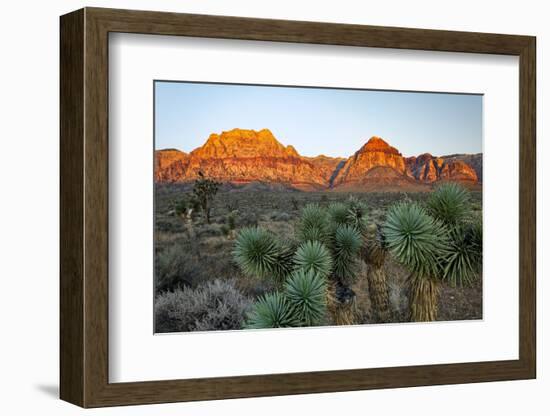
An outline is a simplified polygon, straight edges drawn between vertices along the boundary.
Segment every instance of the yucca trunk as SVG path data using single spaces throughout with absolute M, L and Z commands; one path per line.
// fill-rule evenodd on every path
M 435 321 L 437 317 L 439 290 L 439 283 L 437 279 L 428 277 L 421 277 L 412 273 L 408 280 L 409 286 L 409 299 L 410 321 L 415 322 Z
M 385 271 L 383 267 L 387 251 L 376 242 L 371 242 L 363 251 L 363 258 L 367 266 L 367 280 L 372 308 L 373 316 L 375 322 L 391 322 L 391 314 L 389 298 L 389 293 Z
M 358 323 L 356 305 L 356 296 L 352 289 L 343 285 L 339 282 L 331 281 L 327 287 L 327 307 L 331 320 L 331 324 L 338 325 L 353 325 Z

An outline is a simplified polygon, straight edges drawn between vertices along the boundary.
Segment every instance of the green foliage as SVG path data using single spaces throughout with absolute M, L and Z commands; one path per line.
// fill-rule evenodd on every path
M 272 277 L 275 271 L 278 252 L 278 247 L 273 234 L 261 228 L 252 227 L 242 229 L 237 237 L 233 254 L 234 260 L 244 273 L 249 276 L 263 278 Z
M 190 211 L 191 215 L 197 213 L 200 209 L 200 204 L 198 200 L 194 194 L 190 194 L 188 195 L 184 195 L 177 200 L 174 204 L 174 211 L 178 216 L 187 215 Z
M 346 223 L 354 227 L 361 233 L 365 233 L 367 226 L 367 208 L 366 204 L 355 197 L 351 195 L 347 203 L 348 209 L 347 219 Z
M 207 223 L 210 223 L 210 216 L 211 204 L 214 197 L 218 191 L 221 184 L 222 183 L 206 178 L 201 171 L 198 172 L 199 178 L 195 182 L 193 192 L 199 203 L 205 216 Z
M 284 239 L 280 240 L 276 240 L 277 246 L 277 253 L 275 259 L 275 264 L 274 271 L 273 275 L 277 282 L 279 283 L 283 282 L 286 277 L 291 273 L 294 268 L 294 257 L 297 247 L 296 242 L 290 239 Z
M 326 313 L 326 285 L 324 279 L 312 271 L 307 272 L 299 268 L 289 277 L 284 286 L 284 294 L 290 306 L 292 307 L 295 318 L 304 326 L 310 326 L 319 325 L 324 321 Z
M 334 273 L 336 277 L 343 281 L 354 281 L 356 276 L 360 249 L 362 244 L 362 239 L 361 235 L 357 229 L 350 225 L 338 226 L 335 233 L 333 250 L 334 258 Z
M 299 246 L 294 256 L 294 262 L 297 269 L 301 269 L 307 272 L 313 272 L 324 278 L 328 277 L 332 269 L 332 259 L 329 251 L 320 241 L 306 241 Z
M 229 228 L 229 230 L 235 230 L 236 226 L 236 218 L 238 214 L 238 211 L 236 210 L 232 210 L 227 216 L 227 224 Z
M 330 240 L 329 219 L 326 210 L 316 204 L 307 204 L 302 210 L 300 218 L 297 225 L 296 234 L 300 242 L 313 241 L 318 241 L 327 244 Z
M 246 328 L 253 329 L 289 327 L 298 326 L 299 322 L 297 321 L 292 308 L 282 293 L 276 292 L 262 296 L 254 305 L 252 311 L 248 316 Z
M 482 264 L 483 258 L 483 219 L 479 215 L 470 225 L 470 231 L 472 247 L 475 249 L 476 254 L 475 261 L 479 270 Z
M 400 203 L 391 207 L 387 214 L 386 222 L 383 227 L 385 242 L 388 248 L 398 261 L 420 277 L 434 277 L 439 275 L 442 257 L 448 252 L 448 240 L 445 227 L 437 220 L 433 218 L 421 207 L 414 203 Z
M 462 186 L 455 183 L 446 183 L 437 187 L 430 195 L 426 203 L 428 211 L 432 216 L 447 225 L 455 225 L 465 220 L 470 212 L 470 196 L 468 191 Z
M 482 232 L 479 223 L 469 224 L 461 224 L 451 227 L 449 231 L 450 241 L 450 249 L 444 260 L 443 275 L 443 279 L 447 280 L 452 286 L 462 286 L 471 284 L 473 280 L 477 277 L 481 264 L 481 245 L 480 233 Z
M 331 224 L 335 227 L 348 224 L 348 206 L 345 204 L 340 202 L 331 203 L 328 207 L 328 214 Z
M 236 263 L 245 274 L 252 277 L 265 278 L 270 278 L 280 282 L 292 271 L 293 267 L 292 258 L 293 258 L 295 246 L 291 243 L 287 241 L 283 242 L 279 241 L 274 234 L 261 228 L 253 227 L 248 228 L 243 228 L 238 234 L 233 252 L 233 256 Z

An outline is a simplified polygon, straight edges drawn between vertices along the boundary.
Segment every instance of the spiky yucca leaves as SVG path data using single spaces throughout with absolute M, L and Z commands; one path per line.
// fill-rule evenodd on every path
M 273 234 L 266 230 L 255 227 L 242 229 L 238 234 L 233 252 L 234 259 L 245 275 L 261 278 L 272 278 L 278 281 L 283 280 L 285 276 L 289 274 L 293 267 L 292 260 L 292 249 L 279 242 Z
M 477 254 L 475 259 L 476 267 L 480 270 L 482 265 L 483 241 L 483 228 L 482 217 L 478 215 L 470 225 L 470 229 L 471 241 L 472 245 L 475 249 Z
M 331 203 L 328 207 L 328 214 L 330 221 L 331 225 L 335 227 L 348 224 L 348 216 L 349 212 L 348 209 L 349 207 L 345 204 L 340 202 Z
M 284 286 L 284 294 L 288 303 L 293 309 L 295 318 L 299 321 L 302 326 L 310 326 L 319 325 L 324 322 L 326 314 L 326 284 L 324 279 L 312 271 L 306 271 L 299 269 L 294 272 L 287 280 Z
M 358 265 L 359 253 L 362 243 L 362 237 L 358 230 L 352 226 L 348 225 L 341 225 L 336 228 L 334 238 L 333 249 L 334 264 L 333 271 L 336 278 L 343 283 L 351 283 L 356 279 Z
M 418 321 L 435 320 L 437 315 L 438 283 L 437 279 L 441 271 L 441 260 L 448 252 L 448 242 L 445 228 L 440 221 L 434 219 L 421 207 L 413 203 L 402 203 L 392 206 L 388 212 L 386 221 L 382 229 L 388 249 L 399 262 L 411 271 L 411 275 L 409 279 L 409 294 L 410 316 L 411 321 Z
M 386 221 L 382 228 L 385 242 L 388 248 L 397 260 L 412 272 L 422 277 L 426 276 L 433 277 L 438 275 L 442 258 L 448 250 L 446 231 L 443 225 L 432 217 L 421 207 L 414 203 L 400 203 L 391 207 L 387 214 Z
M 470 195 L 468 190 L 456 183 L 451 182 L 440 185 L 430 195 L 426 204 L 428 211 L 430 215 L 448 225 L 455 225 L 466 219 L 470 211 Z
M 325 278 L 331 273 L 332 269 L 333 263 L 329 250 L 319 241 L 306 241 L 299 246 L 294 256 L 293 260 L 296 268 L 301 269 L 307 272 L 311 271 L 319 275 L 320 277 Z
M 348 208 L 347 221 L 346 223 L 356 228 L 360 233 L 365 233 L 367 226 L 367 205 L 354 196 L 350 196 L 347 202 Z
M 296 233 L 298 240 L 302 242 L 313 241 L 318 241 L 326 244 L 330 244 L 330 238 L 329 219 L 326 210 L 316 204 L 307 204 L 302 210 L 301 215 L 297 224 Z
M 443 267 L 443 278 L 453 286 L 463 286 L 471 284 L 477 278 L 481 263 L 481 250 L 479 238 L 480 227 L 473 224 L 458 224 L 449 228 L 450 244 L 450 249 L 448 253 L 445 257 L 445 261 Z
M 290 327 L 296 326 L 300 323 L 296 319 L 294 311 L 282 294 L 278 292 L 274 292 L 263 296 L 255 303 L 251 312 L 249 313 L 247 322 L 245 327 L 251 329 Z

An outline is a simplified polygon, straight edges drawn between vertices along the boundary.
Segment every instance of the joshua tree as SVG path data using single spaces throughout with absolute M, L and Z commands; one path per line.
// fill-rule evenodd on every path
M 367 267 L 367 279 L 374 318 L 378 322 L 389 322 L 391 319 L 391 311 L 390 307 L 388 286 L 385 272 L 383 268 L 385 260 L 387 256 L 387 249 L 383 233 L 380 225 L 372 225 L 367 231 L 367 237 L 362 248 L 362 257 Z
M 449 249 L 443 261 L 442 278 L 453 286 L 462 286 L 471 284 L 478 275 L 481 267 L 482 259 L 482 225 L 481 218 L 472 217 L 470 206 L 470 193 L 463 187 L 455 183 L 448 183 L 440 186 L 431 194 L 427 202 L 428 211 L 433 217 L 442 221 L 446 229 L 449 242 Z
M 198 173 L 199 177 L 195 182 L 193 190 L 194 194 L 198 200 L 204 214 L 207 223 L 210 224 L 210 217 L 211 203 L 221 184 L 213 180 L 206 178 L 200 170 Z
M 433 218 L 421 207 L 414 203 L 400 203 L 391 207 L 387 214 L 387 218 L 383 228 L 384 237 L 388 248 L 395 258 L 411 272 L 408 279 L 410 316 L 411 321 L 432 321 L 436 319 L 440 274 L 442 259 L 448 251 L 448 240 L 446 230 L 441 222 Z
M 201 207 L 198 200 L 194 194 L 184 196 L 175 202 L 174 207 L 174 211 L 176 215 L 190 222 Z
M 333 206 L 326 209 L 314 204 L 305 206 L 296 225 L 295 240 L 282 241 L 269 231 L 257 227 L 242 229 L 237 237 L 233 255 L 237 264 L 245 274 L 254 277 L 273 279 L 278 284 L 279 292 L 262 298 L 257 302 L 250 317 L 248 326 L 256 328 L 260 327 L 317 325 L 323 323 L 328 309 L 335 323 L 354 323 L 354 293 L 349 286 L 357 277 L 357 268 L 362 241 L 361 228 L 365 218 L 364 206 L 355 201 L 350 201 L 347 205 Z M 343 206 L 345 210 L 340 217 L 337 213 Z
M 388 248 L 395 258 L 411 272 L 409 279 L 409 294 L 410 316 L 412 321 L 431 321 L 436 319 L 439 288 L 439 281 L 444 280 L 453 285 L 463 285 L 471 283 L 479 272 L 482 260 L 482 227 L 480 218 L 470 222 L 469 192 L 458 184 L 448 183 L 438 187 L 429 197 L 425 209 L 414 203 L 400 203 L 390 208 L 382 232 Z

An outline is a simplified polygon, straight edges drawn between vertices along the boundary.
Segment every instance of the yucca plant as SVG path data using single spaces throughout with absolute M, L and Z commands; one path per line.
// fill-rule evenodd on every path
M 295 313 L 293 309 L 287 301 L 284 295 L 278 292 L 274 292 L 263 296 L 255 303 L 252 310 L 249 314 L 245 327 L 251 329 L 290 327 L 298 326 L 299 322 L 297 321 Z
M 381 226 L 372 224 L 366 231 L 366 239 L 361 251 L 361 255 L 367 267 L 367 279 L 372 308 L 373 317 L 376 322 L 388 322 L 391 318 L 391 313 L 389 297 L 389 291 L 384 265 L 388 252 Z
M 233 254 L 236 263 L 246 275 L 259 278 L 271 278 L 277 281 L 284 280 L 285 276 L 293 269 L 292 258 L 292 249 L 278 241 L 275 235 L 268 231 L 257 227 L 251 227 L 242 229 L 237 237 Z
M 456 183 L 450 182 L 439 185 L 430 195 L 426 203 L 429 214 L 433 217 L 441 221 L 446 225 L 453 226 L 462 222 L 467 218 L 470 212 L 470 195 L 467 189 Z
M 237 238 L 233 253 L 235 261 L 245 275 L 263 278 L 274 278 L 278 283 L 284 300 L 293 306 L 295 325 L 314 325 L 320 322 L 313 309 L 306 315 L 305 306 L 314 304 L 306 304 L 303 297 L 301 307 L 296 306 L 299 290 L 303 290 L 301 296 L 305 296 L 307 290 L 319 289 L 322 281 L 324 297 L 331 301 L 323 306 L 330 314 L 332 322 L 354 323 L 355 315 L 355 294 L 349 286 L 357 277 L 360 249 L 363 243 L 363 232 L 366 222 L 366 206 L 357 199 L 351 199 L 344 203 L 330 204 L 328 208 L 313 204 L 309 204 L 304 207 L 295 228 L 296 241 L 282 241 L 270 232 L 257 228 L 246 228 L 241 230 Z M 253 316 L 264 316 L 267 302 L 263 297 L 258 303 L 259 311 Z M 253 319 L 256 328 L 263 323 L 270 324 L 267 320 Z M 276 301 L 270 298 L 270 304 Z
M 481 264 L 482 242 L 482 223 L 480 217 L 471 222 L 470 192 L 465 188 L 457 183 L 445 183 L 436 188 L 427 201 L 427 208 L 432 216 L 440 220 L 445 224 L 450 245 L 449 250 L 443 261 L 442 270 L 442 278 L 453 286 L 462 286 L 471 284 L 478 275 Z
M 449 231 L 449 236 L 450 250 L 444 259 L 443 272 L 443 279 L 447 281 L 453 286 L 461 286 L 470 285 L 477 277 L 482 263 L 481 246 L 482 242 L 480 222 L 469 224 L 458 224 L 451 227 Z
M 334 256 L 334 275 L 341 283 L 352 283 L 355 279 L 357 274 L 359 253 L 362 243 L 362 237 L 358 230 L 352 226 L 348 225 L 341 225 L 336 228 L 334 236 L 333 250 Z
M 333 235 L 337 227 L 349 224 L 348 223 L 348 207 L 346 204 L 339 202 L 334 202 L 329 204 L 327 208 L 327 214 L 328 214 L 330 234 Z
M 361 233 L 365 233 L 367 226 L 367 208 L 366 204 L 354 196 L 350 196 L 347 202 L 348 209 L 347 220 L 347 224 L 354 227 L 355 229 Z
M 383 229 L 384 238 L 388 249 L 397 260 L 410 271 L 409 284 L 409 295 L 410 317 L 411 321 L 432 321 L 436 319 L 440 274 L 443 258 L 449 251 L 449 245 L 446 230 L 441 221 L 434 219 L 421 207 L 414 203 L 399 203 L 389 209 Z
M 326 280 L 312 271 L 305 271 L 302 269 L 297 269 L 287 280 L 284 286 L 284 294 L 288 303 L 293 309 L 296 318 L 302 326 L 309 326 L 320 325 L 325 321 L 326 313 Z
M 317 274 L 323 278 L 327 278 L 332 270 L 333 262 L 329 251 L 321 242 L 309 240 L 300 245 L 297 249 L 293 259 L 294 260 L 295 268 L 303 270 L 307 272 L 311 271 Z
M 471 244 L 475 248 L 476 252 L 475 262 L 478 268 L 481 269 L 482 263 L 483 241 L 483 231 L 482 216 L 477 216 L 470 225 Z
M 313 241 L 318 241 L 325 244 L 330 243 L 330 235 L 329 218 L 325 209 L 316 204 L 308 204 L 303 208 L 298 222 L 296 228 L 296 233 L 297 237 L 300 242 Z

